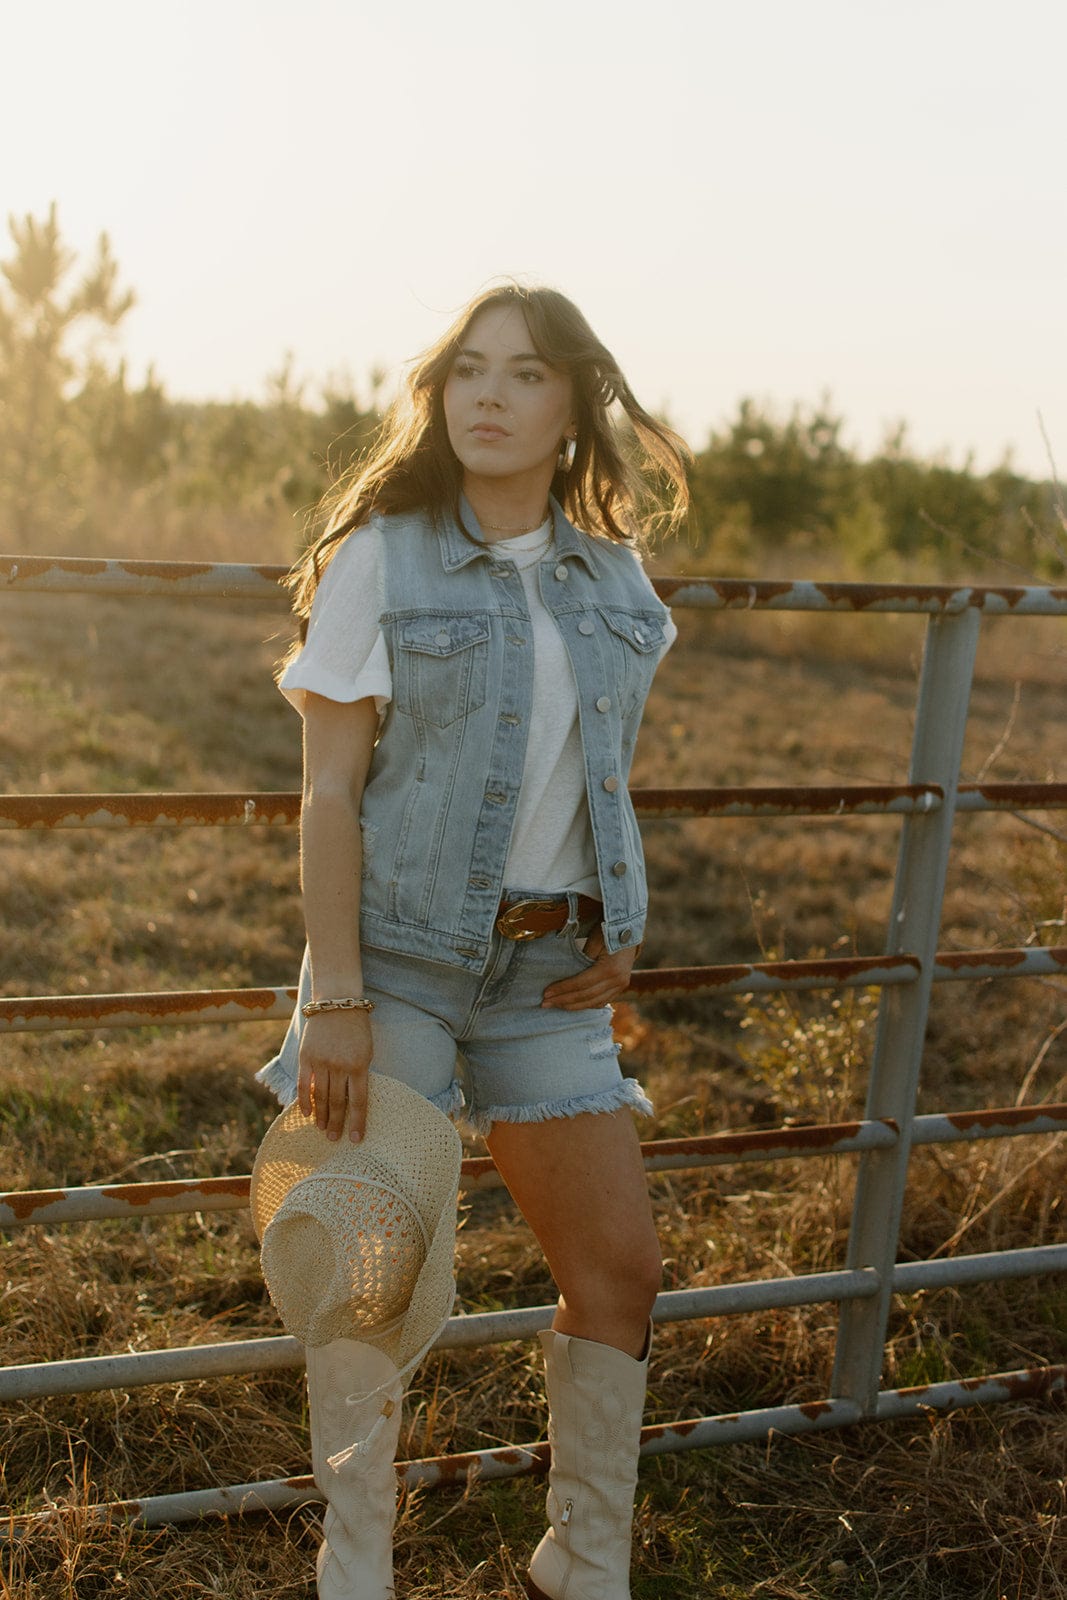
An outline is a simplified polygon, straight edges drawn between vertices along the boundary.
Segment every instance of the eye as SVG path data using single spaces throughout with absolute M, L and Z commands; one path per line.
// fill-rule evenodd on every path
M 540 369 L 527 368 L 518 370 L 517 376 L 523 383 L 539 383 L 543 381 L 544 375 Z
M 467 359 L 459 359 L 454 364 L 452 368 L 452 375 L 459 378 L 470 378 L 476 376 L 479 370 L 474 364 Z

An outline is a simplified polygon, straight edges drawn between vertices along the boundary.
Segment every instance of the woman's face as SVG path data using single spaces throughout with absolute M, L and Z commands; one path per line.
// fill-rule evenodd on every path
M 536 352 L 522 311 L 506 304 L 484 308 L 472 321 L 444 385 L 443 402 L 449 441 L 467 475 L 498 479 L 544 471 L 546 494 L 563 436 L 574 433 L 572 380 L 547 364 Z

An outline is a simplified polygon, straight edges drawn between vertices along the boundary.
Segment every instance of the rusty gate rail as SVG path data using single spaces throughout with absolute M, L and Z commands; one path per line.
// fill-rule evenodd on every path
M 776 1432 L 794 1433 L 959 1406 L 1063 1392 L 1067 1368 L 1052 1366 L 887 1392 L 878 1387 L 892 1295 L 1067 1269 L 1067 1243 L 899 1264 L 896 1244 L 911 1149 L 925 1145 L 1065 1133 L 1067 1104 L 1035 1104 L 916 1116 L 915 1103 L 930 992 L 935 982 L 1067 975 L 1067 947 L 937 951 L 944 881 L 955 813 L 1051 811 L 1067 809 L 1067 783 L 962 784 L 959 763 L 981 618 L 1067 617 L 1067 586 L 886 585 L 665 578 L 653 583 L 671 605 L 706 610 L 807 611 L 855 616 L 904 613 L 927 616 L 926 646 L 908 782 L 882 785 L 650 788 L 633 791 L 638 815 L 646 819 L 812 817 L 836 822 L 874 814 L 901 818 L 901 841 L 887 945 L 883 955 L 636 971 L 631 992 L 664 998 L 699 993 L 761 993 L 861 986 L 880 988 L 879 1024 L 864 1117 L 855 1121 L 647 1142 L 642 1149 L 647 1172 L 854 1154 L 860 1166 L 847 1257 L 842 1270 L 675 1291 L 658 1297 L 655 1319 L 669 1321 L 820 1302 L 841 1306 L 836 1367 L 827 1399 L 644 1429 L 644 1453 L 694 1448 Z M 0 593 L 283 603 L 281 566 L 8 556 L 0 558 Z M 0 828 L 28 832 L 73 828 L 293 826 L 300 816 L 297 793 L 20 795 L 0 797 Z M 124 995 L 0 998 L 0 1033 L 278 1020 L 290 1016 L 296 988 L 277 987 Z M 287 1337 L 0 1368 L 0 1400 L 300 1366 L 300 1346 Z M 245 1208 L 250 1180 L 244 1175 L 0 1194 L 0 1225 L 9 1229 Z M 95 1515 L 121 1514 L 150 1525 L 211 1513 L 290 1506 L 318 1496 L 310 1477 L 153 1497 L 88 1509 Z M 398 1465 L 404 1480 L 431 1484 L 546 1470 L 546 1445 L 533 1444 Z M 531 1337 L 551 1319 L 551 1306 L 452 1317 L 439 1347 L 478 1346 Z M 491 1159 L 465 1160 L 461 1184 L 472 1190 L 501 1184 Z

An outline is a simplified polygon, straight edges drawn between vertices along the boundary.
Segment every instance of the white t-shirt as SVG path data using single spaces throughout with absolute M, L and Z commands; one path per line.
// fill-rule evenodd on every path
M 600 895 L 586 794 L 576 686 L 570 660 L 559 631 L 539 592 L 538 568 L 546 553 L 547 521 L 540 529 L 493 543 L 493 558 L 514 560 L 521 577 L 532 626 L 534 670 L 531 713 L 523 772 L 505 874 L 505 888 Z M 346 536 L 326 570 L 316 592 L 306 642 L 279 680 L 282 693 L 302 713 L 307 690 L 344 703 L 372 696 L 381 714 L 393 695 L 387 647 L 378 620 L 384 603 L 381 530 L 373 521 Z M 666 634 L 668 648 L 677 632 L 668 619 Z

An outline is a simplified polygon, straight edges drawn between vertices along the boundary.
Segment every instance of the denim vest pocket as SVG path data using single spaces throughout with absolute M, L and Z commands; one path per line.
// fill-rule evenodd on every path
M 611 608 L 605 608 L 602 614 L 613 639 L 613 652 L 621 710 L 624 716 L 636 706 L 644 703 L 666 642 L 663 618 L 652 611 Z
M 394 709 L 422 722 L 443 728 L 481 708 L 485 701 L 490 628 L 485 616 L 459 615 L 422 615 L 400 619 L 395 623 L 394 682 Z

